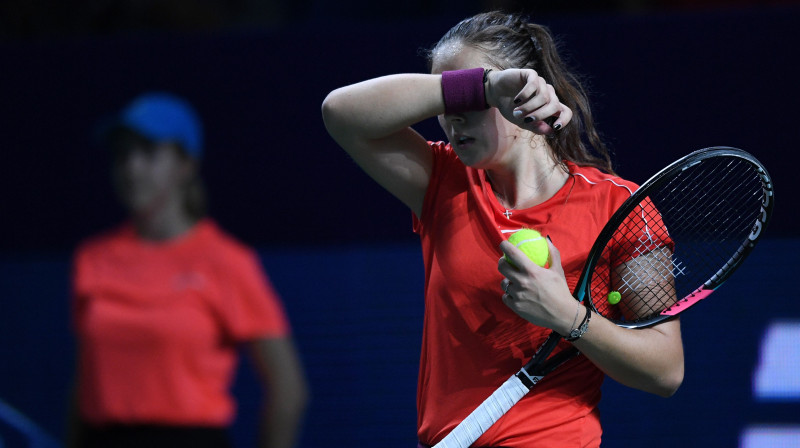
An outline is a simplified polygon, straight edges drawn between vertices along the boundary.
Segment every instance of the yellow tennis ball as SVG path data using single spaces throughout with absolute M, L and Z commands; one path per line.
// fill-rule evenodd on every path
M 608 294 L 608 298 L 607 299 L 609 304 L 614 305 L 618 304 L 620 302 L 621 298 L 621 294 L 617 291 L 613 291 Z
M 513 244 L 529 257 L 528 258 L 538 265 L 544 267 L 548 267 L 550 255 L 547 240 L 538 231 L 531 229 L 523 229 L 514 233 L 509 237 L 508 241 Z M 513 262 L 504 254 L 505 259 L 514 266 Z

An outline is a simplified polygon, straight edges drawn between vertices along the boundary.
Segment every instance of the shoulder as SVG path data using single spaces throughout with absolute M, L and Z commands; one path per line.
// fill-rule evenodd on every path
M 206 251 L 221 256 L 225 261 L 240 265 L 253 263 L 259 259 L 254 249 L 223 229 L 213 220 L 207 218 L 197 224 L 197 237 Z
M 130 224 L 126 223 L 111 229 L 85 239 L 79 243 L 74 253 L 74 258 L 77 259 L 95 256 L 108 252 L 109 249 L 119 245 L 130 238 L 132 231 Z
M 431 183 L 446 183 L 445 179 L 461 179 L 469 172 L 474 169 L 467 166 L 461 161 L 450 143 L 442 141 L 435 142 L 429 141 L 428 143 L 433 155 L 433 169 L 431 177 Z
M 639 185 L 613 174 L 606 173 L 594 167 L 580 166 L 569 164 L 570 173 L 575 180 L 575 187 L 574 198 L 581 198 L 580 202 L 586 205 L 590 205 L 596 212 L 610 216 L 614 213 L 622 203 L 626 200 L 638 189 Z
M 570 173 L 575 179 L 577 187 L 595 192 L 599 194 L 605 194 L 617 197 L 626 198 L 633 194 L 638 188 L 638 185 L 630 181 L 624 179 L 616 175 L 606 173 L 594 167 L 586 166 L 579 166 L 568 162 Z

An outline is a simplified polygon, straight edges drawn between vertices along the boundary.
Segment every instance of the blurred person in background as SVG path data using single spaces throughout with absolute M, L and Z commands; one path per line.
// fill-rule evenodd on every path
M 113 152 L 114 185 L 129 214 L 129 222 L 80 244 L 73 258 L 73 321 L 78 343 L 75 393 L 69 420 L 68 447 L 231 447 L 227 431 L 235 416 L 235 401 L 230 392 L 241 344 L 247 345 L 263 382 L 265 399 L 259 434 L 260 448 L 287 448 L 295 445 L 308 397 L 305 377 L 280 298 L 261 267 L 256 252 L 223 232 L 206 214 L 205 198 L 198 169 L 202 154 L 202 128 L 196 113 L 186 101 L 167 93 L 147 93 L 134 100 L 117 117 L 103 138 Z

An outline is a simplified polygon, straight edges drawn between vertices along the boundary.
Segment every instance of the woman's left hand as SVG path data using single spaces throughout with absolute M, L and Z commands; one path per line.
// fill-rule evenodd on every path
M 505 293 L 502 297 L 503 302 L 517 314 L 535 325 L 552 329 L 561 334 L 565 334 L 572 330 L 573 317 L 582 306 L 573 297 L 567 285 L 558 250 L 548 238 L 551 260 L 549 269 L 541 267 L 532 262 L 522 251 L 507 241 L 502 242 L 500 248 L 513 263 L 513 265 L 501 256 L 498 266 L 499 272 L 505 277 L 500 286 Z

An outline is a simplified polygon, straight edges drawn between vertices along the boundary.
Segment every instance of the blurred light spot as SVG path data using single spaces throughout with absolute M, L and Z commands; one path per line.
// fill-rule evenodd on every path
M 761 343 L 759 351 L 759 361 L 753 379 L 754 398 L 758 401 L 791 401 L 800 400 L 800 341 L 800 321 L 787 322 L 772 323 L 767 329 Z
M 740 440 L 740 448 L 800 448 L 800 426 L 753 426 L 745 429 Z

